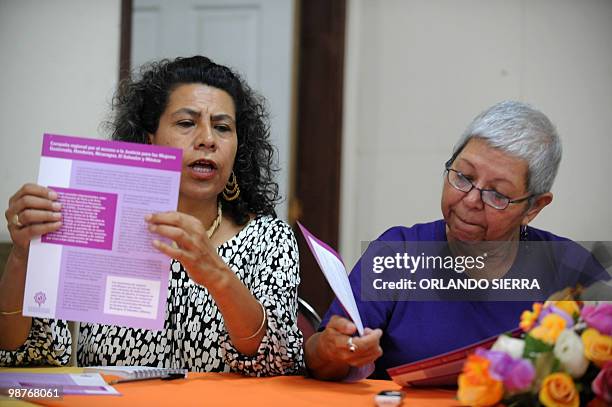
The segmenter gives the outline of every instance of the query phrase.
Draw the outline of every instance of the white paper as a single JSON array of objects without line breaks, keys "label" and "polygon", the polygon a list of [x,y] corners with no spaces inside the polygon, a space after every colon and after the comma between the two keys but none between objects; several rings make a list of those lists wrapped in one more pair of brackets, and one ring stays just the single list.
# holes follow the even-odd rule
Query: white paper
[{"label": "white paper", "polygon": [[346,269],[338,254],[321,242],[305,228],[301,225],[299,225],[315,258],[326,278],[336,296],[356,326],[360,335],[364,335],[364,328],[355,300],[351,287]]}]

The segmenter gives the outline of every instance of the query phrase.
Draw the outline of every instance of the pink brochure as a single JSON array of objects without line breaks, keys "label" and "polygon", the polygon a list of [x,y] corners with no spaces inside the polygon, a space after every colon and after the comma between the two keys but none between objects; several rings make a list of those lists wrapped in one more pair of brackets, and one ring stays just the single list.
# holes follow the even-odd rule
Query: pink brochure
[{"label": "pink brochure", "polygon": [[62,319],[159,330],[164,325],[169,273],[169,258],[152,247],[151,242],[156,236],[148,232],[144,216],[150,213],[177,210],[182,162],[182,150],[167,147],[45,134],[39,172],[38,183],[56,191],[62,204],[62,229],[31,241],[25,289],[23,314],[27,316]]}]

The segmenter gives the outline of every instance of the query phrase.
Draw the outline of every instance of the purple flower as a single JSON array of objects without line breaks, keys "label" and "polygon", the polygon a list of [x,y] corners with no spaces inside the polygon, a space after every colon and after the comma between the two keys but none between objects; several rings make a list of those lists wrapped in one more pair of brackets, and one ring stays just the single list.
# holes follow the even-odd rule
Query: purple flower
[{"label": "purple flower", "polygon": [[535,376],[535,370],[530,361],[523,359],[513,359],[511,356],[504,352],[487,350],[482,348],[476,350],[475,354],[487,358],[490,362],[489,373],[492,378],[502,381],[506,389],[511,392],[516,392],[528,389],[531,385]]},{"label": "purple flower", "polygon": [[573,317],[563,310],[553,305],[550,305],[543,308],[539,316],[538,321],[540,322],[548,315],[553,313],[563,318],[566,322],[566,328],[570,328],[574,325],[574,321]]},{"label": "purple flower", "polygon": [[486,358],[490,361],[489,372],[492,378],[497,379],[495,380],[503,381],[506,377],[510,368],[512,367],[513,359],[511,356],[504,352],[487,350],[483,348],[478,348],[475,352],[475,354]]},{"label": "purple flower", "polygon": [[531,362],[525,359],[513,360],[512,366],[509,369],[503,383],[506,389],[510,392],[520,392],[528,389],[533,381],[535,376],[535,369]]},{"label": "purple flower", "polygon": [[597,330],[602,334],[612,336],[612,303],[602,303],[595,306],[589,305],[585,305],[582,310],[581,315],[585,322],[591,327]]}]

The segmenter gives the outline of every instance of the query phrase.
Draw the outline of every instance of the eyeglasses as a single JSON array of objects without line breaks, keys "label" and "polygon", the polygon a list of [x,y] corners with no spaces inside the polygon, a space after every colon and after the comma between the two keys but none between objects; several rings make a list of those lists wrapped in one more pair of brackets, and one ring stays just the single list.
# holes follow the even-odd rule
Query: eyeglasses
[{"label": "eyeglasses", "polygon": [[517,199],[512,199],[492,189],[481,189],[475,186],[470,179],[469,179],[462,173],[447,166],[446,171],[447,179],[450,185],[456,189],[465,193],[469,193],[474,188],[480,191],[481,199],[484,203],[496,209],[501,210],[506,209],[511,204],[523,202],[533,197],[535,195],[530,195],[526,197]]}]

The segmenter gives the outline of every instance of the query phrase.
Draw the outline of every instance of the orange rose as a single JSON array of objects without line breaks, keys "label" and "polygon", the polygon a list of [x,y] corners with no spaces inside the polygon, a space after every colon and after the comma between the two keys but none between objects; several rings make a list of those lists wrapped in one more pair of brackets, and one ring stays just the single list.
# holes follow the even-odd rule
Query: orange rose
[{"label": "orange rose", "polygon": [[525,332],[529,331],[533,327],[539,316],[542,308],[542,303],[533,303],[533,311],[524,311],[521,315],[521,321],[519,327]]},{"label": "orange rose", "polygon": [[468,358],[463,368],[463,372],[458,379],[458,399],[463,404],[473,406],[489,406],[494,405],[502,399],[503,393],[503,385],[501,381],[493,379],[489,373],[489,369],[490,361],[484,357],[472,354]]},{"label": "orange rose", "polygon": [[532,329],[529,334],[533,337],[549,344],[554,344],[561,332],[565,329],[567,324],[566,320],[562,317],[556,314],[547,314],[541,322],[540,325]]},{"label": "orange rose", "polygon": [[546,377],[543,382],[539,394],[539,399],[541,403],[547,407],[579,407],[579,394],[571,377],[565,373],[555,373]]},{"label": "orange rose", "polygon": [[608,361],[612,360],[612,337],[610,336],[601,334],[596,329],[588,328],[582,333],[582,339],[585,349],[584,350],[586,358],[594,362],[596,366],[601,367]]}]

